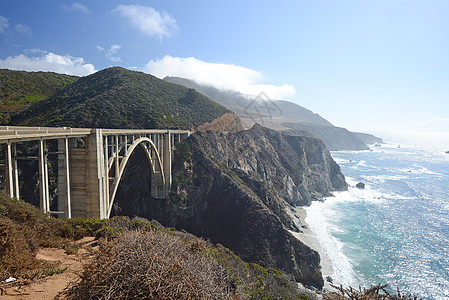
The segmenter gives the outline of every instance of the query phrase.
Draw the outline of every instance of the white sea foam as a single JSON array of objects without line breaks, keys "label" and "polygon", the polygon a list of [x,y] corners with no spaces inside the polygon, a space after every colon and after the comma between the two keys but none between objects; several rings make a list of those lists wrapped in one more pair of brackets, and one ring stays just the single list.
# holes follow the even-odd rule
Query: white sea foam
[{"label": "white sea foam", "polygon": [[420,166],[416,166],[418,167],[405,168],[393,169],[389,170],[393,172],[410,173],[417,174],[432,175],[443,176],[444,174],[430,170],[428,168]]},{"label": "white sea foam", "polygon": [[380,168],[370,165],[366,162],[366,161],[363,160],[359,161],[350,168],[361,171],[367,171],[380,170]]},{"label": "white sea foam", "polygon": [[343,246],[347,247],[351,245],[345,245],[335,236],[343,232],[336,224],[341,219],[336,209],[340,203],[351,202],[368,202],[376,204],[380,204],[389,199],[403,199],[405,196],[383,193],[377,190],[373,189],[368,185],[363,189],[356,188],[357,181],[353,178],[347,176],[346,180],[349,185],[348,191],[340,192],[335,192],[333,197],[327,197],[324,202],[313,202],[311,206],[307,208],[307,215],[306,222],[317,237],[323,251],[325,251],[331,262],[334,270],[333,278],[336,283],[346,286],[355,286],[359,284],[360,280],[357,276],[353,268],[353,262],[345,255]]},{"label": "white sea foam", "polygon": [[[363,178],[363,182],[365,183],[365,189],[360,189],[355,187],[358,181],[350,177],[346,177],[346,180],[349,186],[348,192],[344,197],[344,201],[352,201],[350,202],[359,201],[368,202],[378,204],[380,204],[387,200],[395,200],[412,199],[416,199],[416,197],[409,197],[401,194],[397,194],[392,191],[388,193],[381,190],[377,188],[388,180],[401,181],[408,178],[404,176],[383,175],[367,176],[364,175],[360,177]],[[339,195],[338,193],[334,193],[335,195]]]},{"label": "white sea foam", "polygon": [[379,183],[383,183],[387,181],[397,181],[407,179],[410,177],[402,175],[373,175],[369,176],[363,175],[362,178],[371,182]]},{"label": "white sea foam", "polygon": [[337,164],[341,165],[339,164],[346,164],[351,162],[351,160],[344,159],[340,158],[334,158],[334,160]]},{"label": "white sea foam", "polygon": [[[338,227],[331,223],[330,220],[334,220],[337,217],[335,212],[332,208],[332,203],[330,202],[338,202],[340,197],[333,197],[333,201],[332,200],[325,202],[313,202],[311,206],[306,208],[307,212],[306,222],[317,237],[322,249],[330,260],[334,271],[332,277],[335,283],[342,284],[345,286],[351,286],[355,284],[356,280],[354,271],[350,259],[343,253],[343,244],[331,234],[341,231]],[[341,199],[344,199],[343,192]]]}]

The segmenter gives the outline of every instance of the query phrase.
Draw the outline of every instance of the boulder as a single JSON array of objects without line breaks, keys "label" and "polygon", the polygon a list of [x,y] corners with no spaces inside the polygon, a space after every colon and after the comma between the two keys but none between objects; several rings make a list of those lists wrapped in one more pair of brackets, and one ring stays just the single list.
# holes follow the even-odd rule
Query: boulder
[{"label": "boulder", "polygon": [[360,189],[364,189],[365,188],[365,184],[362,182],[360,182],[356,184],[356,187]]}]

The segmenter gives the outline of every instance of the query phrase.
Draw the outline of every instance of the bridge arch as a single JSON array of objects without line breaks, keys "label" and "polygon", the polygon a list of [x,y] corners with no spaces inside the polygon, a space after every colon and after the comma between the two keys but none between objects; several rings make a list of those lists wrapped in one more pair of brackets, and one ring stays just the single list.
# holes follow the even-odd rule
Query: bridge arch
[{"label": "bridge arch", "polygon": [[[163,163],[161,156],[154,142],[149,137],[140,137],[133,142],[129,147],[125,144],[120,148],[116,149],[116,153],[113,154],[118,156],[118,153],[126,146],[126,155],[124,155],[119,164],[118,171],[115,175],[114,181],[110,187],[111,192],[109,200],[106,218],[109,218],[118,188],[128,162],[135,149],[139,146],[143,147],[147,160],[150,165],[152,175],[151,180],[152,190],[156,193],[151,196],[164,198],[165,196],[166,179],[164,174]],[[113,166],[114,162],[114,157],[111,157],[112,163],[108,162],[107,171],[109,173]]]}]

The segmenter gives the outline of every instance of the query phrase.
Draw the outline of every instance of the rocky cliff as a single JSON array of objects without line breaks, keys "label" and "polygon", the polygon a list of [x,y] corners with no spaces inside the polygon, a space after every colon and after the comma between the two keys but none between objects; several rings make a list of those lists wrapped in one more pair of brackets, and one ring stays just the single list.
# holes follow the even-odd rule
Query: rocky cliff
[{"label": "rocky cliff", "polygon": [[197,127],[198,132],[199,131],[205,131],[209,130],[216,131],[224,130],[225,131],[242,130],[244,129],[239,118],[238,118],[236,114],[232,113],[226,113],[209,122],[204,123]]},{"label": "rocky cliff", "polygon": [[257,125],[246,131],[224,133],[214,132],[205,132],[193,134],[183,145],[179,145],[175,157],[175,169],[173,191],[170,200],[156,200],[149,196],[149,168],[142,170],[145,158],[144,154],[137,152],[132,159],[119,189],[114,209],[114,214],[135,215],[156,219],[167,226],[173,226],[210,239],[216,243],[220,243],[234,251],[245,260],[258,263],[266,267],[280,269],[294,276],[296,280],[310,286],[323,287],[323,281],[320,270],[320,259],[318,253],[297,240],[288,230],[301,231],[294,224],[287,213],[292,206],[309,204],[313,200],[319,199],[335,190],[345,190],[347,186],[338,166],[333,160],[321,141],[315,138],[286,135]]}]

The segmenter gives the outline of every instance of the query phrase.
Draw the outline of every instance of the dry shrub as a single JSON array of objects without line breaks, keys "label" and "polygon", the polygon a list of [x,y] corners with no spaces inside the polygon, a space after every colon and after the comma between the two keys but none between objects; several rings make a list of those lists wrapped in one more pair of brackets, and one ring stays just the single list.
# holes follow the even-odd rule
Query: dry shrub
[{"label": "dry shrub", "polygon": [[0,196],[0,280],[4,280],[10,276],[17,277],[32,277],[35,272],[46,267],[42,263],[35,259],[35,252],[39,246],[57,240],[54,233],[58,231],[60,223],[58,220],[50,218],[31,205],[21,201],[11,199],[1,191]]},{"label": "dry shrub", "polygon": [[228,299],[232,298],[226,273],[219,265],[175,236],[166,232],[152,230],[150,231],[127,231],[111,242],[98,256],[94,263],[86,267],[81,277],[81,283],[74,285],[68,292],[68,299]]},{"label": "dry shrub", "polygon": [[379,284],[372,287],[368,289],[362,289],[360,286],[358,290],[351,287],[345,288],[342,286],[337,286],[331,285],[339,292],[331,292],[324,294],[324,300],[344,300],[348,299],[355,300],[416,300],[419,298],[416,296],[412,296],[408,294],[402,294],[398,289],[397,294],[393,294],[386,290],[387,285],[383,285]]},{"label": "dry shrub", "polygon": [[23,232],[18,228],[16,224],[9,219],[5,218],[0,218],[0,276],[2,279],[22,273],[37,267],[38,263],[34,256],[32,247],[26,239]]}]

